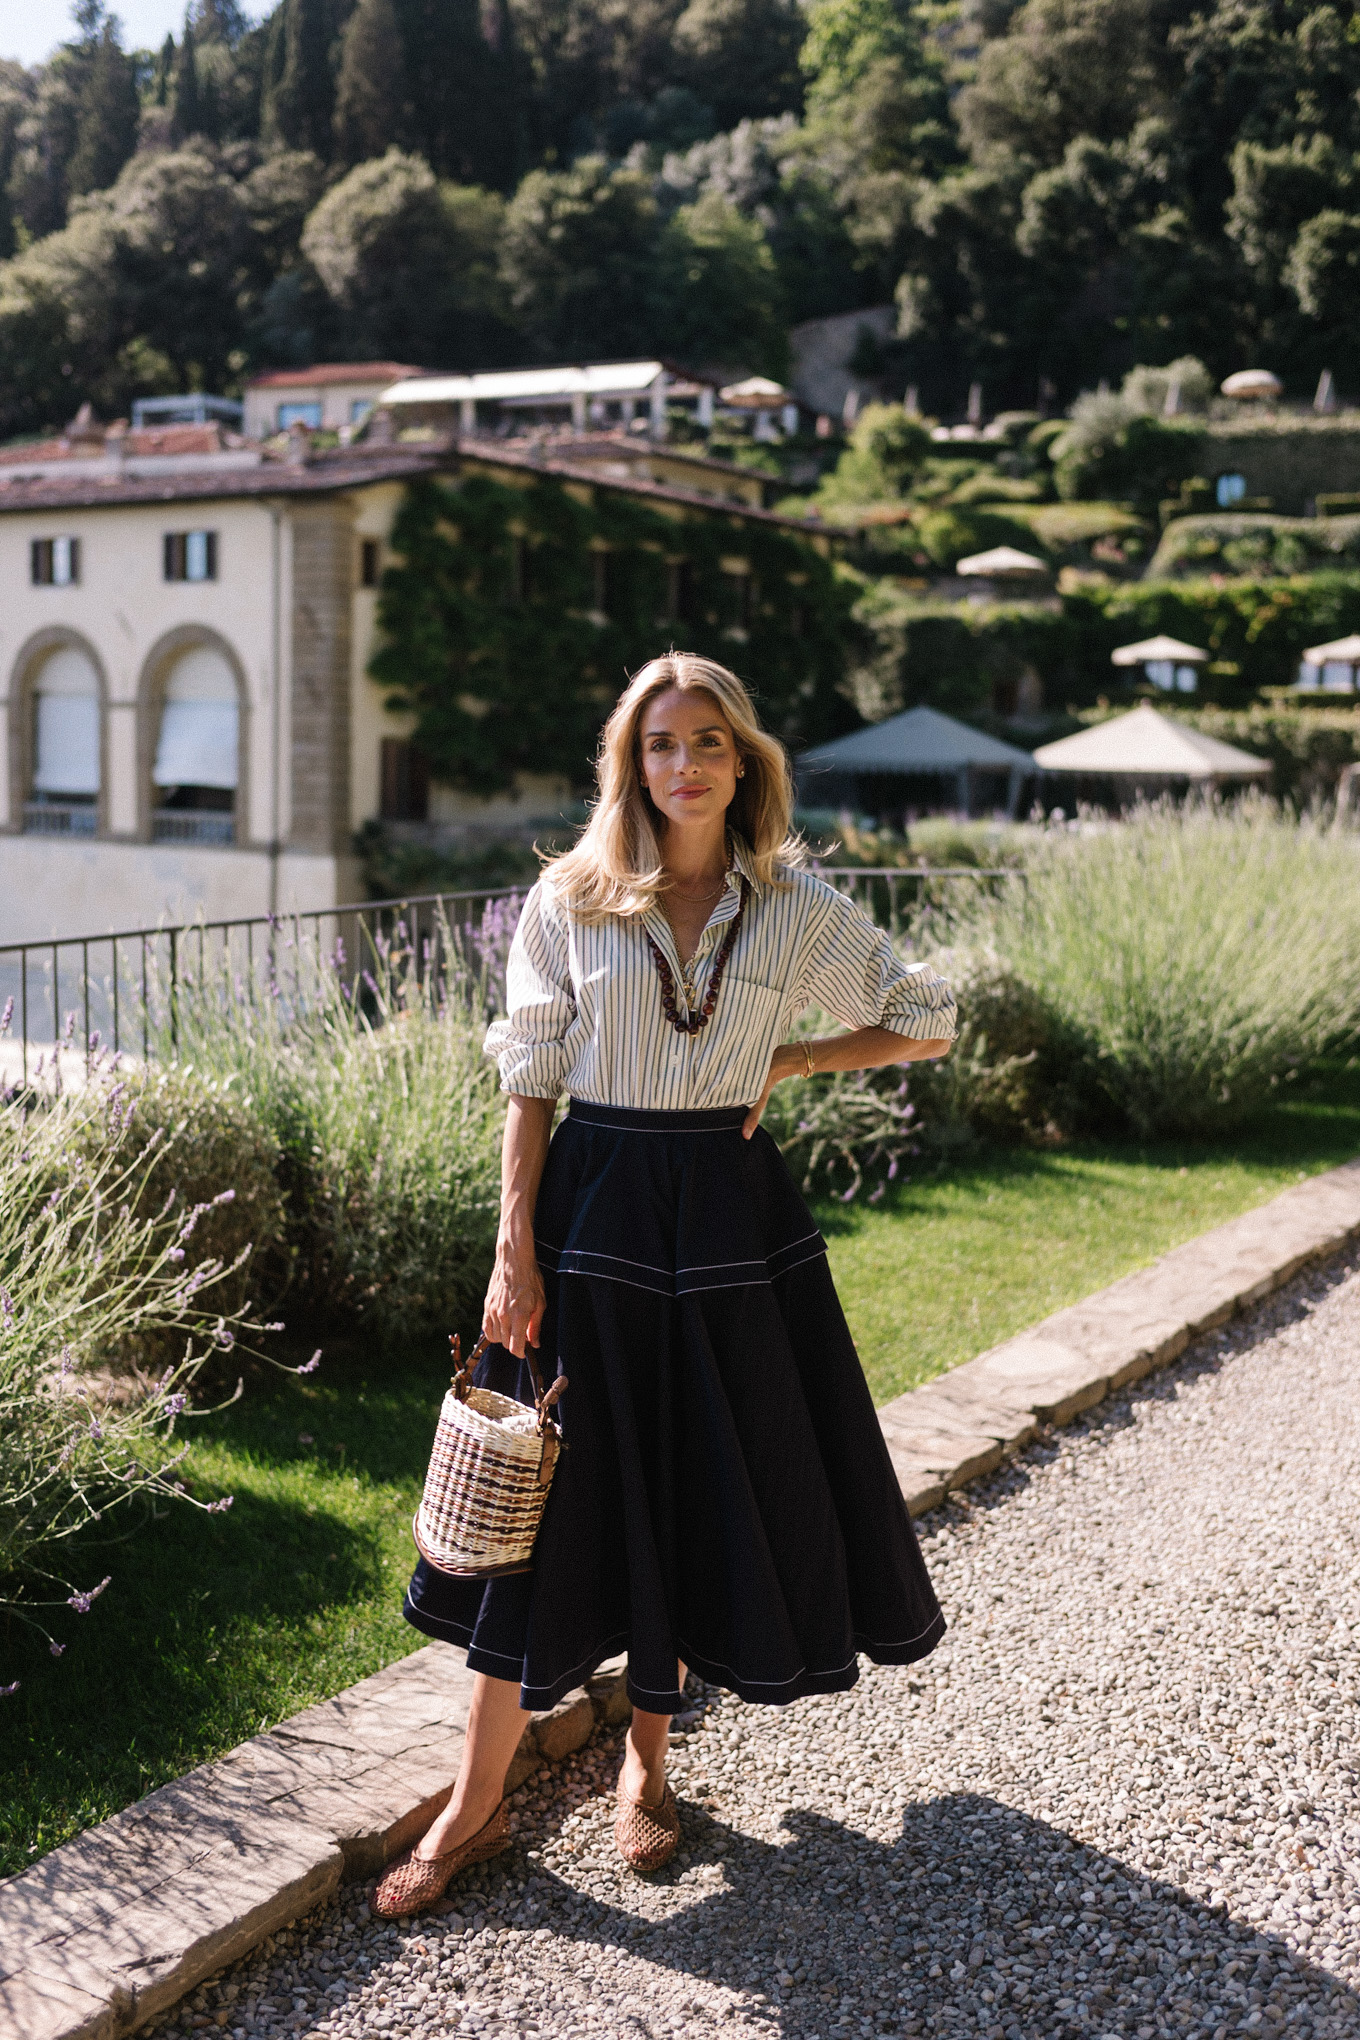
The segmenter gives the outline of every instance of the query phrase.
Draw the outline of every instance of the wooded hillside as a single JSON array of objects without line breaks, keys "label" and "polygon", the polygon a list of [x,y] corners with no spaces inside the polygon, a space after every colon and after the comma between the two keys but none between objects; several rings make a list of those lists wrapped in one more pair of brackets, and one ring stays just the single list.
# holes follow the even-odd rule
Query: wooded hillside
[{"label": "wooded hillside", "polygon": [[976,379],[989,409],[1059,403],[1134,364],[1198,355],[1217,376],[1251,362],[1272,366],[1299,395],[1330,365],[1344,393],[1357,381],[1350,335],[1360,261],[1360,20],[1354,7],[1273,0],[920,0],[390,0],[284,0],[254,27],[231,0],[194,0],[181,35],[156,52],[127,52],[101,0],[78,0],[72,38],[45,67],[0,66],[0,432],[31,431],[69,416],[86,396],[107,412],[140,393],[193,384],[230,390],[256,367],[375,355],[454,368],[655,351],[705,364],[779,373],[792,322],[896,299],[901,337],[860,365],[894,391],[914,383],[927,410],[957,414]]}]

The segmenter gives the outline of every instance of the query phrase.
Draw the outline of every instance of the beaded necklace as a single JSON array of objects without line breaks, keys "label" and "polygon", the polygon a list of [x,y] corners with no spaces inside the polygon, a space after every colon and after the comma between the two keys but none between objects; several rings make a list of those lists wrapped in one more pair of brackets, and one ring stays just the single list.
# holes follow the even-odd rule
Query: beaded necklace
[{"label": "beaded necklace", "polygon": [[681,1034],[694,1035],[707,1025],[714,1011],[722,978],[737,938],[749,895],[749,881],[741,877],[739,904],[715,959],[702,1005],[698,1012],[691,1011],[682,1016],[678,1011],[674,975],[665,956],[647,929],[642,929],[660,978],[663,1011],[668,1022]]}]

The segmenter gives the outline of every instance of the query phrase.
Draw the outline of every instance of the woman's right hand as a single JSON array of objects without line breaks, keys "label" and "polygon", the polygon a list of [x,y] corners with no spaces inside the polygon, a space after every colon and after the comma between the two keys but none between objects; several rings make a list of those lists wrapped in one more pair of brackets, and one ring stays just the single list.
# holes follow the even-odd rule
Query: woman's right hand
[{"label": "woman's right hand", "polygon": [[498,1241],[494,1268],[484,1307],[483,1332],[518,1358],[524,1357],[526,1344],[537,1347],[547,1297],[531,1239],[522,1245],[508,1240]]}]

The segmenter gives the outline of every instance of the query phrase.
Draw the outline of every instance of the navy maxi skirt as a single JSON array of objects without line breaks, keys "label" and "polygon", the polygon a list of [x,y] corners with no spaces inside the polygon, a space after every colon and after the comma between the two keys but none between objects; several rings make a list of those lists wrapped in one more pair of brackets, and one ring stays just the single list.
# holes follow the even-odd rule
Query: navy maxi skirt
[{"label": "navy maxi skirt", "polygon": [[[551,1142],[535,1215],[536,1248],[548,1295],[538,1359],[545,1380],[562,1371],[570,1380],[561,1405],[566,1451],[560,1455],[529,1573],[484,1582],[454,1579],[418,1562],[403,1613],[423,1633],[466,1648],[469,1668],[520,1684],[523,1707],[546,1709],[608,1657],[627,1650],[629,1697],[645,1712],[677,1712],[676,1660],[748,1701],[777,1704],[855,1684],[858,1652],[882,1664],[907,1664],[928,1654],[945,1628],[828,1268],[824,1242],[768,1133],[742,1140],[743,1109],[653,1113],[575,1102]],[[495,1346],[478,1368],[479,1383],[532,1402],[528,1365]]]}]

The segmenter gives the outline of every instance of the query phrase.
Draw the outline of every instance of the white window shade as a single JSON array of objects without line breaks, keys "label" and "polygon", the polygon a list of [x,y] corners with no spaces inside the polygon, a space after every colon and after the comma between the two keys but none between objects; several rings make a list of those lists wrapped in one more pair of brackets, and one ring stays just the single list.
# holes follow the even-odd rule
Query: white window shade
[{"label": "white window shade", "polygon": [[35,793],[75,796],[97,795],[100,788],[100,726],[98,678],[88,657],[73,647],[63,647],[52,654],[42,667],[36,684],[35,749],[33,788]]},{"label": "white window shade", "polygon": [[186,653],[175,665],[168,680],[152,779],[158,787],[196,786],[234,790],[238,782],[238,696],[234,676],[221,654],[205,647]]}]

